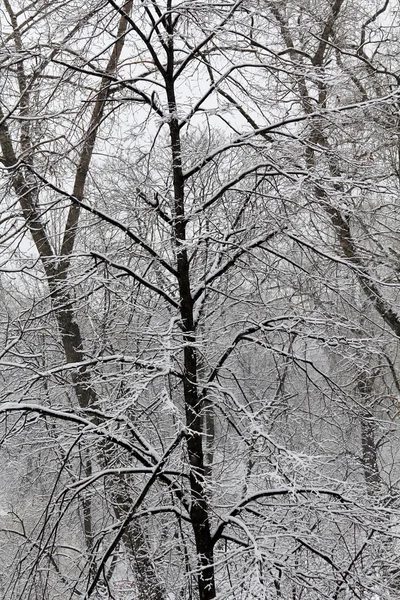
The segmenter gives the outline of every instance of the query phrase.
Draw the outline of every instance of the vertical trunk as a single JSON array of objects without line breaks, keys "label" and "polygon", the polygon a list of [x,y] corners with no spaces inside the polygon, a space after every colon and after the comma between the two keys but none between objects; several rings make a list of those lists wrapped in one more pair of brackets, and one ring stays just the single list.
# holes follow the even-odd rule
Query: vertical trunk
[{"label": "vertical trunk", "polygon": [[[197,366],[199,379],[201,384],[202,408],[202,415],[203,421],[202,425],[204,432],[205,473],[205,478],[209,483],[211,489],[212,487],[212,476],[214,457],[215,431],[215,419],[213,402],[204,393],[203,383],[206,378],[206,366],[201,356],[199,356]],[[201,334],[201,338],[204,339],[204,332],[202,329]],[[200,330],[198,332],[200,337]]]},{"label": "vertical trunk", "polygon": [[[93,548],[93,532],[92,505],[91,499],[88,492],[88,496],[84,495],[82,498],[83,528],[84,528],[85,539],[89,555],[91,555]],[[92,461],[86,448],[82,453],[81,460],[83,463],[83,469],[84,473],[87,478],[92,476],[93,471],[92,466]]]},{"label": "vertical trunk", "polygon": [[[138,597],[141,600],[162,600],[165,596],[165,591],[161,583],[156,576],[155,566],[150,557],[150,551],[147,540],[142,527],[138,521],[133,519],[123,535],[123,542],[132,559],[135,575]],[[125,490],[123,483],[114,497],[114,512],[119,520],[123,521],[131,507],[131,502],[129,492]]]},{"label": "vertical trunk", "polygon": [[215,596],[215,586],[214,563],[209,510],[206,489],[206,467],[203,446],[203,401],[198,389],[198,363],[196,347],[196,337],[190,281],[190,268],[186,246],[186,229],[184,183],[180,134],[174,84],[174,61],[173,30],[171,26],[169,37],[167,68],[165,81],[169,110],[169,122],[174,192],[174,215],[173,232],[176,249],[176,258],[180,303],[180,313],[183,336],[183,361],[184,365],[183,388],[187,434],[187,446],[190,470],[191,509],[190,516],[194,534],[198,565],[198,588],[200,600],[212,600]]},{"label": "vertical trunk", "polygon": [[[158,579],[154,565],[150,557],[150,552],[145,534],[139,522],[134,520],[129,525],[123,536],[123,541],[126,549],[131,558],[131,568],[135,575],[139,600],[163,600],[165,594],[162,586]],[[67,362],[72,363],[80,362],[84,359],[82,337],[79,326],[75,320],[73,310],[63,308],[55,311],[56,318],[59,326],[63,346]],[[91,385],[90,373],[85,367],[74,372],[72,377],[76,395],[80,408],[86,408],[96,404],[97,396],[95,391]],[[132,504],[130,492],[122,487],[117,492],[113,506],[114,514],[119,521],[123,521]],[[83,504],[84,512],[84,530],[88,549],[92,548],[92,539],[93,535],[92,524],[93,506],[89,500],[85,500]],[[103,469],[107,467],[107,457],[110,453],[110,447],[104,447],[95,458]],[[96,570],[95,563],[91,561],[91,575]],[[86,469],[91,469],[90,456],[86,462]]]},{"label": "vertical trunk", "polygon": [[[165,594],[162,586],[158,579],[154,565],[151,559],[146,537],[139,522],[132,520],[124,534],[123,540],[128,553],[132,557],[131,566],[137,583],[138,595],[139,600],[163,600]],[[55,313],[61,334],[62,342],[67,362],[72,363],[80,362],[84,359],[82,335],[79,326],[75,320],[73,311],[69,308],[56,308]],[[96,393],[91,384],[90,372],[85,368],[73,372],[73,383],[80,408],[85,408],[95,405],[97,398]],[[128,490],[121,488],[116,495],[116,500],[113,505],[115,517],[122,522],[132,505],[132,499]],[[86,512],[84,516],[84,527],[88,543],[93,534],[92,529],[92,507],[86,500]],[[95,457],[98,461],[102,468],[106,468],[110,448],[107,447]],[[96,567],[91,561],[91,572]]]},{"label": "vertical trunk", "polygon": [[374,424],[370,416],[363,415],[361,419],[361,439],[362,461],[365,479],[369,493],[374,494],[379,488],[381,482],[377,457],[377,450],[375,440],[375,429]]},{"label": "vertical trunk", "polygon": [[215,429],[215,423],[214,410],[213,403],[206,398],[204,401],[204,406],[203,410],[204,416],[204,431],[206,436],[205,447],[206,445],[205,458],[205,472],[206,478],[210,480],[212,476],[212,470],[214,459],[214,451]]},{"label": "vertical trunk", "polygon": [[373,495],[377,493],[381,484],[381,479],[379,470],[377,450],[375,439],[375,429],[373,416],[367,407],[370,402],[373,391],[373,378],[364,371],[359,374],[357,385],[362,404],[365,408],[361,416],[361,457],[365,480],[369,494]]}]

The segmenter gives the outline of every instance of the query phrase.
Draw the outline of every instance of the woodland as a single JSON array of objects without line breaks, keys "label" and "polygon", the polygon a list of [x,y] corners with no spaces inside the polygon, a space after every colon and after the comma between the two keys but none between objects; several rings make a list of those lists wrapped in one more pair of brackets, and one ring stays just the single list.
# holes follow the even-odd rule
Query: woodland
[{"label": "woodland", "polygon": [[400,10],[394,0],[0,0],[0,597],[11,600],[396,600],[400,593]]}]

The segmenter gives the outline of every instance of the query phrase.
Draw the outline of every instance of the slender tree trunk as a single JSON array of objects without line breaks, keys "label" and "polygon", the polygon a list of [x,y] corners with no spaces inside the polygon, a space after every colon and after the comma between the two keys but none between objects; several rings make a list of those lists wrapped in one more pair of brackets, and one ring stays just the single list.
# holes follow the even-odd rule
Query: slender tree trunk
[{"label": "slender tree trunk", "polygon": [[[150,557],[150,550],[147,538],[144,533],[143,528],[137,520],[133,519],[123,535],[123,542],[129,554],[131,555],[134,568],[138,597],[142,600],[162,600],[165,596],[165,591],[161,583],[156,576],[155,566]],[[115,514],[120,521],[123,521],[130,509],[132,504],[129,492],[124,489],[124,484],[121,484],[114,495],[113,505]]]},{"label": "slender tree trunk", "polygon": [[373,495],[377,493],[381,485],[381,480],[378,461],[377,448],[375,437],[375,425],[373,416],[366,406],[371,404],[371,397],[373,393],[373,378],[364,371],[359,374],[357,385],[358,390],[361,400],[361,402],[365,409],[361,415],[361,457],[364,473],[366,483],[369,494]]},{"label": "slender tree trunk", "polygon": [[204,406],[203,410],[204,418],[204,432],[206,437],[205,444],[206,448],[205,455],[205,469],[206,467],[205,475],[208,480],[211,481],[213,468],[214,456],[215,432],[215,419],[214,408],[213,404],[207,397],[204,401]]},{"label": "slender tree trunk", "polygon": [[167,69],[165,81],[169,110],[169,123],[174,191],[174,221],[173,225],[176,250],[176,268],[178,279],[181,323],[183,343],[183,391],[187,432],[187,446],[190,469],[190,480],[191,502],[190,516],[194,534],[198,565],[198,588],[200,600],[212,600],[216,595],[215,584],[213,544],[211,533],[210,515],[206,487],[206,477],[207,471],[203,446],[204,431],[203,426],[203,414],[204,402],[198,388],[198,362],[196,346],[197,340],[194,319],[194,307],[190,282],[190,266],[186,246],[185,196],[180,133],[174,84],[174,61],[173,28],[171,24],[169,39]]},{"label": "slender tree trunk", "polygon": [[381,482],[377,457],[377,450],[375,440],[375,427],[370,415],[363,415],[361,418],[361,442],[362,458],[365,480],[370,493],[373,494],[379,489]]}]

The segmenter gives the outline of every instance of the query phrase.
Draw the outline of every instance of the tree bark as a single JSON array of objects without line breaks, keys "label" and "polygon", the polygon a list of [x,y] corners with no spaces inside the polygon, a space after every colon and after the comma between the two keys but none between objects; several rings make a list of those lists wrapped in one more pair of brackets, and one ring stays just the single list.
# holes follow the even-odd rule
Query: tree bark
[{"label": "tree bark", "polygon": [[186,245],[185,195],[179,122],[177,115],[177,107],[174,84],[174,60],[173,27],[172,24],[169,33],[167,70],[165,80],[169,111],[169,126],[174,190],[174,218],[173,227],[176,252],[176,268],[178,280],[183,348],[183,393],[187,433],[187,446],[190,469],[190,481],[191,501],[190,518],[194,534],[198,565],[198,588],[200,600],[212,600],[216,596],[215,581],[213,543],[211,532],[210,515],[206,487],[206,466],[203,445],[204,434],[202,413],[204,402],[198,388],[198,362],[196,344],[197,339],[194,320],[194,302],[192,297],[190,281],[190,267]]}]

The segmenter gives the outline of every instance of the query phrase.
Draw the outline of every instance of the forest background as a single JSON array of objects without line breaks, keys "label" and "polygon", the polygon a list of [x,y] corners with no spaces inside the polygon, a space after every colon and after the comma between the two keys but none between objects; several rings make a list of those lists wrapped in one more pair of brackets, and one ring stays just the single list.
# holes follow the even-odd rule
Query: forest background
[{"label": "forest background", "polygon": [[399,402],[400,272],[400,20],[396,0],[267,0],[209,1],[2,0],[0,40],[0,396],[1,440],[0,591],[3,599],[228,600],[391,600],[400,592]]}]

